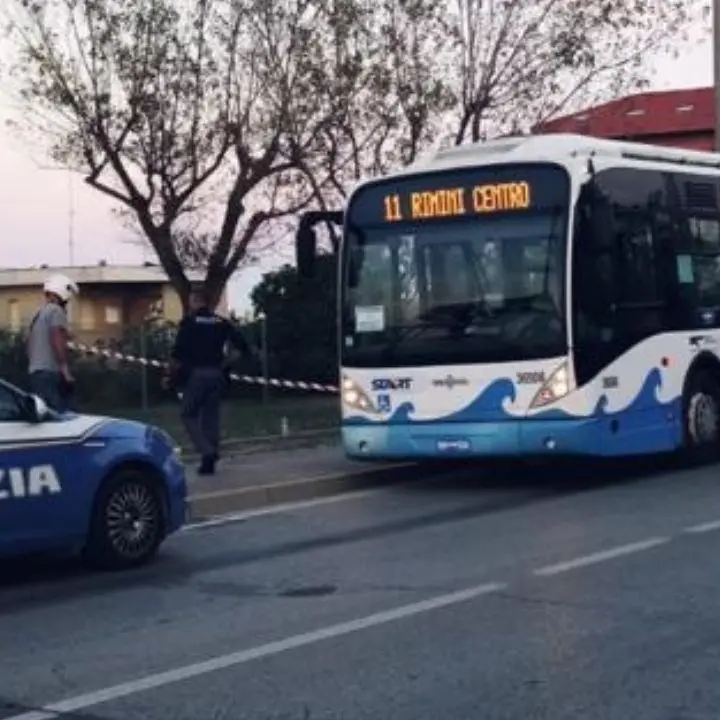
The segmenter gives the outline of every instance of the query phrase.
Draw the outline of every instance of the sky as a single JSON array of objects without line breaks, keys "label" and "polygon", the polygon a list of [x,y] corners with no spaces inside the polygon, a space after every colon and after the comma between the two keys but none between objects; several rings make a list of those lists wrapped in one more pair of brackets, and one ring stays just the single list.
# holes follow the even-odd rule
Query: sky
[{"label": "sky", "polygon": [[[129,242],[134,236],[124,229],[112,212],[113,205],[108,199],[84,185],[80,176],[72,176],[64,170],[52,169],[51,163],[33,148],[21,142],[2,124],[0,128],[0,206],[3,240],[0,250],[0,267],[13,268],[41,265],[69,265],[71,256],[69,237],[73,238],[73,259],[75,265],[95,265],[102,260],[110,264],[135,264],[154,260],[153,254]],[[705,42],[688,48],[678,60],[660,56],[653,61],[655,74],[651,89],[671,89],[712,85],[712,55],[710,43]],[[279,263],[276,255],[253,267],[241,270],[231,281],[228,290],[229,305],[242,313],[249,309],[248,293],[265,272]],[[0,115],[6,110],[0,102]]]}]

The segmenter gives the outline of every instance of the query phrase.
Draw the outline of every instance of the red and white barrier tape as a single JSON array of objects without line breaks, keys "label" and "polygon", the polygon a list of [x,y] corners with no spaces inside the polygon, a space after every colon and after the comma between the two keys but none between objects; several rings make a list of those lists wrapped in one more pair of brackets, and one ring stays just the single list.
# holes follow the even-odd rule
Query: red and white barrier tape
[{"label": "red and white barrier tape", "polygon": [[[266,378],[257,376],[241,375],[234,373],[230,375],[231,380],[250,384],[263,385],[280,388],[301,390],[315,392],[339,393],[339,388],[335,386],[309,382],[287,380],[275,378]],[[70,348],[84,355],[99,357],[126,363],[137,364],[157,368],[166,368],[168,363],[157,360],[95,347],[75,342],[69,343]]]}]

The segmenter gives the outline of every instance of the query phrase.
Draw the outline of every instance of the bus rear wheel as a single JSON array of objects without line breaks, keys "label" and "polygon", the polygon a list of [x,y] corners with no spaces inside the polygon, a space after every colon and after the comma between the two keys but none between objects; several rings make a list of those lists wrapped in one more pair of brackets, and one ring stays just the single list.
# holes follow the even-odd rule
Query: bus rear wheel
[{"label": "bus rear wheel", "polygon": [[684,444],[686,450],[692,459],[700,461],[709,461],[718,459],[720,455],[720,386],[707,372],[698,372],[690,380],[686,389],[683,403],[684,409]]}]

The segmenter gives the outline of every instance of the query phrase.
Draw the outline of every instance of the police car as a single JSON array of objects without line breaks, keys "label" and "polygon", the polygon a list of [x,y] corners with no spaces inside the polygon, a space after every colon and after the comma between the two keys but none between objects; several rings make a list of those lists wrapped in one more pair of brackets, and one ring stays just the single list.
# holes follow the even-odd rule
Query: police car
[{"label": "police car", "polygon": [[141,565],[154,556],[164,539],[182,526],[186,518],[187,490],[184,469],[172,440],[162,429],[131,421],[69,413],[57,414],[41,400],[0,379],[0,556],[19,555],[51,550],[78,551],[94,568],[121,569]]}]

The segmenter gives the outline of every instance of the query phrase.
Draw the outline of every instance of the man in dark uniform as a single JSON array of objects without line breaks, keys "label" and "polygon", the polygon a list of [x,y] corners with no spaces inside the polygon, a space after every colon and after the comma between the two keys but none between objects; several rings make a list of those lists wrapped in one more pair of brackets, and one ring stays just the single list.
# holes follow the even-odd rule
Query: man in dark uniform
[{"label": "man in dark uniform", "polygon": [[213,474],[219,456],[220,434],[220,404],[232,358],[227,358],[225,354],[226,344],[231,343],[238,352],[255,356],[244,337],[228,320],[217,315],[210,309],[207,294],[204,288],[194,288],[191,297],[191,311],[181,321],[172,353],[170,367],[176,385],[182,388],[182,417],[188,433],[201,458],[199,473],[205,475]]}]

